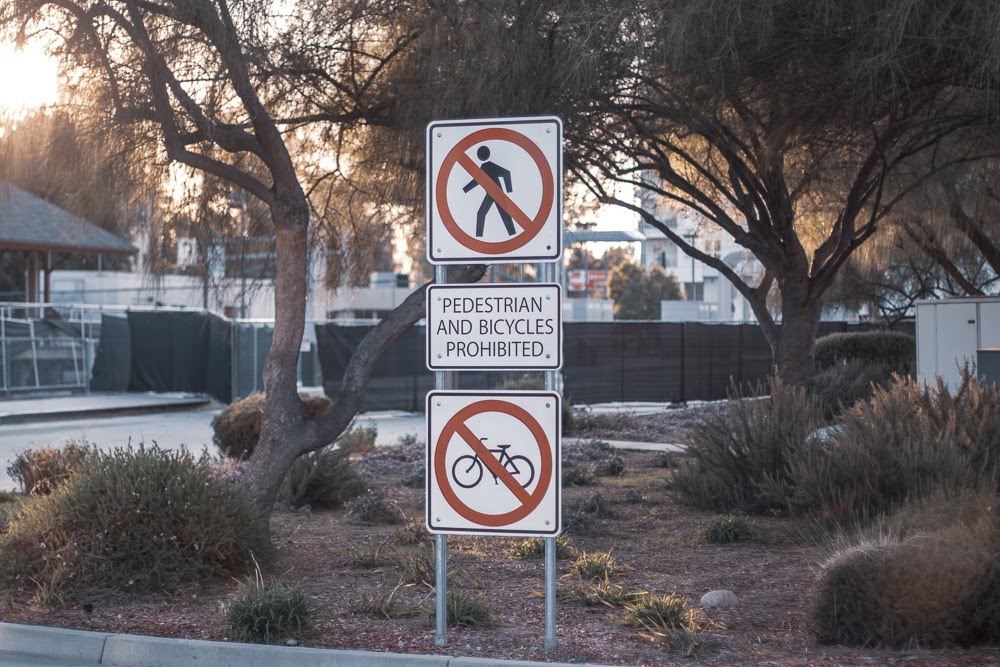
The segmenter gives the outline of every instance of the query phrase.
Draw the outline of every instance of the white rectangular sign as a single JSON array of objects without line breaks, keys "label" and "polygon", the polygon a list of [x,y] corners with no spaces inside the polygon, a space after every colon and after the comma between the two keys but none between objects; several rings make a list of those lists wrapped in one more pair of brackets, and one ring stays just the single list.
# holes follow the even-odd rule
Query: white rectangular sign
[{"label": "white rectangular sign", "polygon": [[428,260],[435,264],[488,262],[497,263],[558,261],[562,254],[562,123],[558,117],[527,117],[519,118],[434,121],[427,126],[426,145]]},{"label": "white rectangular sign", "polygon": [[435,391],[427,394],[426,524],[433,533],[523,536],[555,536],[561,530],[560,396],[553,392],[503,392]]},{"label": "white rectangular sign", "polygon": [[429,286],[426,300],[427,307],[427,367],[432,370],[554,370],[561,368],[562,357],[561,287],[557,284],[448,285]]}]

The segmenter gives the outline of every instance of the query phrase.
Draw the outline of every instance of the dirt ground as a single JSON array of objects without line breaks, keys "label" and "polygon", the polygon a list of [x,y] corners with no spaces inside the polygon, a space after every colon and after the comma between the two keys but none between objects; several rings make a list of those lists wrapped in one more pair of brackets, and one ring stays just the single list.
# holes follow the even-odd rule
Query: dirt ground
[{"label": "dirt ground", "polygon": [[[671,470],[655,467],[652,453],[622,452],[626,467],[623,477],[602,477],[594,485],[564,489],[564,509],[570,515],[577,504],[600,493],[611,514],[584,522],[570,537],[577,551],[611,551],[617,562],[628,567],[614,581],[628,590],[683,594],[694,606],[706,591],[723,588],[736,592],[741,602],[733,611],[708,611],[715,626],[708,630],[709,645],[692,658],[670,653],[622,622],[623,609],[561,600],[557,608],[558,648],[548,653],[543,648],[543,562],[511,556],[509,538],[449,537],[450,590],[472,591],[486,596],[499,623],[496,627],[449,630],[447,647],[436,647],[432,619],[433,591],[425,584],[399,585],[400,569],[384,562],[373,567],[357,563],[375,554],[404,556],[427,552],[427,544],[404,544],[402,526],[360,526],[346,522],[344,511],[276,512],[271,523],[280,554],[272,573],[301,587],[316,609],[313,627],[298,640],[301,646],[624,665],[706,664],[713,665],[1000,665],[1000,649],[918,650],[895,652],[816,646],[806,628],[811,586],[822,553],[799,537],[804,526],[791,518],[757,518],[763,538],[760,542],[720,545],[705,544],[700,531],[717,515],[679,505],[664,486]],[[236,587],[232,581],[212,586],[138,598],[111,593],[91,599],[95,610],[88,620],[79,603],[55,608],[45,607],[26,596],[7,598],[0,620],[103,631],[227,641],[219,606]],[[424,491],[400,484],[422,452],[418,446],[368,454],[360,466],[408,517],[421,518]],[[387,620],[352,614],[347,607],[367,594],[394,590],[398,607],[411,614]],[[560,560],[559,588],[572,587],[568,560]]]}]

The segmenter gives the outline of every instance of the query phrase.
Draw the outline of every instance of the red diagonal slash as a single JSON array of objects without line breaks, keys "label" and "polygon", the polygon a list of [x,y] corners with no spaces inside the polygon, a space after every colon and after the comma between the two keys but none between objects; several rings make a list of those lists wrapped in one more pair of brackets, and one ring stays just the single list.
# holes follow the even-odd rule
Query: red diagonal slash
[{"label": "red diagonal slash", "polygon": [[465,152],[458,154],[456,160],[486,192],[500,206],[506,211],[521,228],[530,234],[536,234],[541,225],[535,225],[531,218],[524,213],[517,204],[506,195],[503,191]]},{"label": "red diagonal slash", "polygon": [[469,445],[491,472],[495,476],[514,494],[523,505],[528,503],[531,499],[531,495],[514,479],[512,474],[507,470],[471,430],[466,423],[457,425],[456,433]]}]

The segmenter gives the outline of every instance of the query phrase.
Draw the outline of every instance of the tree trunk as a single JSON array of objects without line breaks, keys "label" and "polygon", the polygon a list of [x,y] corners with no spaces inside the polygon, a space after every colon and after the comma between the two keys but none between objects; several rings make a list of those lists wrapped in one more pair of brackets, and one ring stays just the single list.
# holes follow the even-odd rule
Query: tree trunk
[{"label": "tree trunk", "polygon": [[779,377],[787,384],[803,385],[812,375],[815,343],[822,309],[822,300],[806,288],[790,285],[782,289],[782,317],[776,345],[772,343],[773,360],[778,370]]},{"label": "tree trunk", "polygon": [[305,311],[307,290],[308,234],[308,210],[304,197],[299,190],[299,196],[276,197],[272,212],[276,236],[276,270],[274,286],[275,322],[272,341],[263,370],[263,381],[266,399],[259,440],[248,463],[244,481],[263,510],[269,510],[274,504],[285,474],[293,462],[307,447],[305,422],[307,415],[297,391],[297,365],[305,324]]}]

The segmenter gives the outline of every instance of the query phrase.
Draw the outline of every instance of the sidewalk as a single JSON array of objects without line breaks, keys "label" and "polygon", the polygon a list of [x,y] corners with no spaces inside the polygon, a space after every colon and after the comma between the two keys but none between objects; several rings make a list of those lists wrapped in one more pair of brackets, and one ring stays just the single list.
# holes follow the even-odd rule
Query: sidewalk
[{"label": "sidewalk", "polygon": [[172,393],[99,393],[83,395],[45,396],[0,400],[0,424],[20,424],[88,417],[97,417],[193,409],[209,404],[212,400],[204,395],[178,392]]},{"label": "sidewalk", "polygon": [[465,658],[442,655],[420,655],[273,646],[136,636],[0,623],[0,667],[89,667],[100,665],[115,667],[224,667],[228,666],[255,667],[559,667],[571,667],[565,663],[511,661],[485,658]]}]

